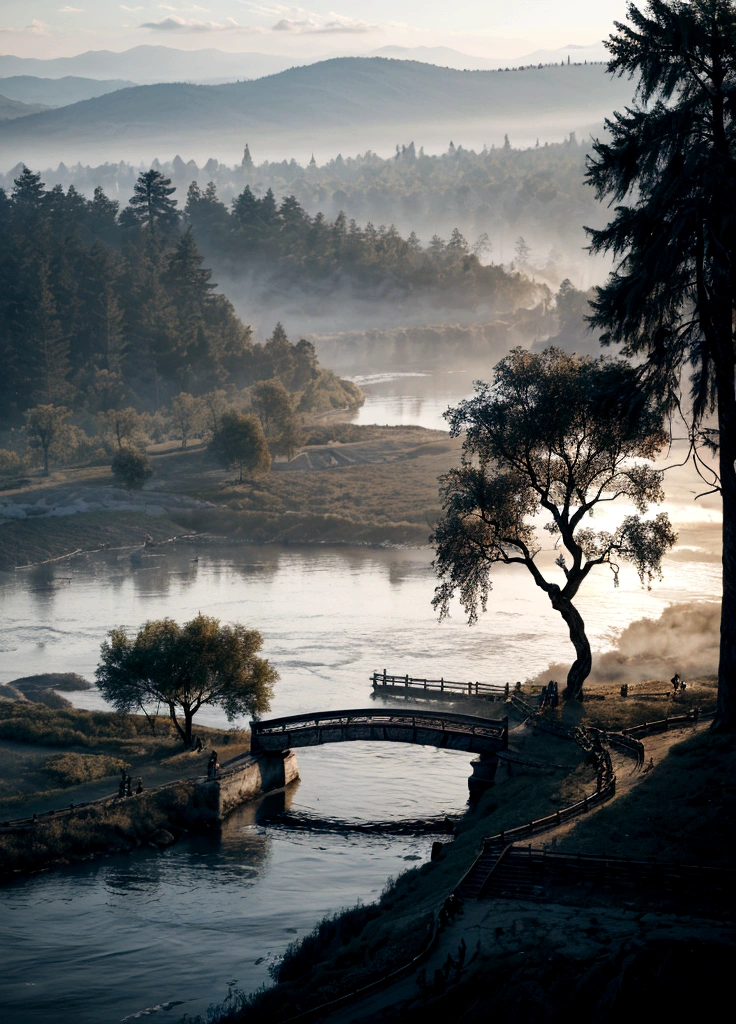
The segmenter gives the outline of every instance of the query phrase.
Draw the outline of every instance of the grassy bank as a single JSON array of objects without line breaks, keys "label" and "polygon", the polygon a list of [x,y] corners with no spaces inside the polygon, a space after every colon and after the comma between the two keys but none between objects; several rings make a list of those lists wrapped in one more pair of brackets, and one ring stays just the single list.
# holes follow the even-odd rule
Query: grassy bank
[{"label": "grassy bank", "polygon": [[0,876],[61,866],[76,860],[84,860],[105,853],[128,852],[143,844],[166,845],[187,830],[202,828],[214,821],[214,813],[198,799],[193,781],[182,781],[164,789],[85,808],[72,815],[45,820],[27,828],[0,832]]},{"label": "grassy bank", "polygon": [[580,820],[572,830],[558,841],[556,849],[586,853],[600,853],[644,859],[650,857],[683,863],[704,863],[733,867],[736,844],[736,752],[732,737],[707,730],[672,747],[667,757],[660,761],[641,783],[613,803],[603,808],[593,818]]},{"label": "grassy bank", "polygon": [[10,571],[15,568],[59,558],[79,550],[90,551],[99,549],[143,545],[147,534],[159,542],[183,532],[182,527],[166,517],[156,517],[136,512],[107,512],[99,511],[60,517],[48,517],[12,520],[0,526],[0,571]]},{"label": "grassy bank", "polygon": [[155,719],[156,736],[152,734],[149,722],[144,716],[82,710],[71,707],[56,709],[33,701],[0,699],[0,814],[6,819],[17,818],[46,806],[59,807],[108,795],[115,790],[122,766],[134,777],[143,777],[146,787],[205,773],[207,759],[213,747],[232,757],[249,748],[249,735],[243,732],[218,730],[195,726],[195,732],[203,738],[202,752],[185,751],[169,720],[162,718]]},{"label": "grassy bank", "polygon": [[[359,426],[337,422],[310,428],[309,442],[290,463],[276,462],[271,472],[240,485],[232,472],[221,469],[202,445],[184,450],[167,444],[149,452],[154,473],[143,491],[126,493],[125,501],[139,504],[141,510],[85,512],[62,517],[40,516],[0,521],[0,571],[51,560],[73,552],[141,545],[148,535],[158,542],[186,533],[250,543],[425,545],[439,513],[438,478],[458,460],[460,446],[443,432],[414,427]],[[56,469],[50,478],[33,477],[28,484],[2,496],[6,501],[20,505],[70,505],[81,499],[104,504],[107,490],[113,503],[122,497],[107,469]],[[155,517],[146,512],[151,501],[166,513]]]}]

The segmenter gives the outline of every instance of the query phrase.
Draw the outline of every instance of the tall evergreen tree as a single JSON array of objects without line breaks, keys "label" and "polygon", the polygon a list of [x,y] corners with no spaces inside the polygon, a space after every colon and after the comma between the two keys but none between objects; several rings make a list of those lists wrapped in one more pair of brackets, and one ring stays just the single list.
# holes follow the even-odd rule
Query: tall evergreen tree
[{"label": "tall evergreen tree", "polygon": [[629,3],[627,24],[618,23],[607,45],[612,55],[608,71],[638,79],[638,103],[606,123],[610,141],[597,141],[587,177],[599,196],[616,203],[616,216],[603,230],[591,231],[593,252],[610,252],[618,260],[613,273],[593,303],[592,323],[604,330],[603,341],[621,343],[624,353],[644,358],[654,388],[674,388],[687,365],[694,366],[692,398],[696,426],[711,409],[717,413],[720,489],[723,505],[723,587],[717,725],[731,729],[736,727],[736,353],[734,342],[736,303],[736,5],[730,0],[650,0],[643,10]]},{"label": "tall evergreen tree", "polygon": [[176,210],[177,200],[170,198],[177,188],[171,186],[171,181],[158,171],[152,169],[140,175],[134,187],[134,193],[129,202],[129,207],[136,222],[142,226],[146,225],[151,232],[159,225],[165,229],[169,229],[176,225],[179,216]]}]

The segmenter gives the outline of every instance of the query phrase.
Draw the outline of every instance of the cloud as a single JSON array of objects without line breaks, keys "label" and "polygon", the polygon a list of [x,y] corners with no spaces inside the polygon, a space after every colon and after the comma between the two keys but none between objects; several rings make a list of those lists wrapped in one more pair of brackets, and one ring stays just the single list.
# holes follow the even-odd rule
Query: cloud
[{"label": "cloud", "polygon": [[276,32],[288,32],[302,34],[363,34],[378,30],[377,26],[351,19],[341,19],[329,21],[320,24],[310,20],[298,20],[282,19],[272,26],[272,30]]},{"label": "cloud", "polygon": [[58,13],[66,14],[70,14],[83,13],[84,9],[74,7],[67,5],[63,7],[58,9]]},{"label": "cloud", "polygon": [[33,19],[29,25],[21,27],[10,27],[0,28],[0,33],[17,34],[29,33],[37,35],[50,35],[50,26],[42,22],[37,19]]},{"label": "cloud", "polygon": [[119,8],[129,13],[137,12],[145,8],[142,6],[137,6],[133,7],[125,5],[126,4],[121,4]]},{"label": "cloud", "polygon": [[225,22],[205,21],[183,18],[177,15],[172,15],[158,21],[142,23],[139,27],[155,31],[191,33],[234,31],[241,32],[256,32],[260,30],[241,25],[232,18],[226,18]]},{"label": "cloud", "polygon": [[380,26],[360,20],[341,15],[331,11],[325,16],[304,8],[279,4],[267,5],[253,3],[248,0],[239,0],[250,12],[263,16],[274,17],[278,19],[271,27],[272,32],[300,34],[363,34],[380,30]]}]

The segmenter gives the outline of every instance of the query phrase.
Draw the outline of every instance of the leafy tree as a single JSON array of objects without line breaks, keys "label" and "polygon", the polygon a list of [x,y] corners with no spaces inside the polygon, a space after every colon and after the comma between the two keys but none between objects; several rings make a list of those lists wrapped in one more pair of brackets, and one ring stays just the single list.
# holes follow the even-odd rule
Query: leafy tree
[{"label": "leafy tree", "polygon": [[102,436],[109,445],[116,446],[118,451],[126,445],[130,446],[143,438],[145,432],[142,417],[131,406],[120,410],[109,409],[99,414],[97,419]]},{"label": "leafy tree", "polygon": [[186,748],[191,747],[193,718],[203,706],[223,707],[229,722],[244,714],[256,715],[268,710],[277,673],[267,660],[257,656],[263,644],[262,634],[239,625],[222,626],[217,618],[200,615],[182,626],[170,619],[148,621],[132,639],[124,628],[112,629],[101,647],[101,661],[96,673],[97,683],[104,698],[122,713],[163,705],[168,708],[170,718]]},{"label": "leafy tree", "polygon": [[116,452],[112,460],[111,469],[114,477],[128,489],[138,489],[142,488],[146,480],[150,478],[153,472],[147,455],[139,449],[126,444]]},{"label": "leafy tree", "polygon": [[201,398],[202,405],[208,417],[211,431],[213,435],[217,432],[222,414],[225,412],[228,406],[228,393],[223,389],[215,389],[204,394]]},{"label": "leafy tree", "polygon": [[29,439],[29,444],[32,450],[40,451],[43,461],[45,475],[49,475],[49,462],[52,457],[60,457],[63,451],[64,442],[68,432],[68,427],[67,423],[70,413],[66,408],[47,404],[34,407],[26,413],[25,431]]},{"label": "leafy tree", "polygon": [[303,442],[303,436],[298,423],[296,416],[291,415],[284,423],[280,434],[271,442],[270,446],[271,450],[274,455],[284,455],[291,462],[297,450]]},{"label": "leafy tree", "polygon": [[271,459],[266,439],[259,418],[252,414],[243,414],[230,410],[222,415],[219,426],[210,443],[210,449],[218,461],[227,468],[237,468],[239,472],[239,481],[242,482],[244,472],[251,476],[266,472],[270,469]]},{"label": "leafy tree", "polygon": [[129,209],[134,221],[142,226],[146,225],[152,234],[158,224],[167,229],[174,227],[178,221],[177,200],[170,198],[176,189],[171,186],[171,181],[158,171],[152,169],[141,174],[134,186],[134,193],[129,202]]},{"label": "leafy tree", "polygon": [[[626,515],[613,532],[592,529],[586,521],[599,506],[625,497],[642,514],[650,503],[663,500],[662,475],[641,461],[653,459],[666,440],[654,402],[631,401],[636,392],[636,371],[625,362],[574,357],[554,348],[537,355],[517,348],[496,366],[492,385],[477,383],[475,396],[447,413],[453,437],[465,432],[462,466],[444,476],[444,513],[432,537],[436,547],[435,569],[440,580],[433,603],[443,617],[449,613],[450,600],[457,590],[471,624],[486,607],[494,565],[523,564],[566,623],[577,656],[568,674],[565,697],[579,698],[593,662],[583,620],[573,602],[584,580],[596,566],[609,565],[617,585],[620,559],[633,562],[643,583],[661,575],[661,558],[676,539],[665,513],[644,521],[640,515]],[[556,561],[562,575],[561,584],[544,575],[537,562],[540,546],[534,522],[541,514],[549,519],[544,526],[564,549]]]},{"label": "leafy tree", "polygon": [[606,122],[609,140],[596,142],[587,177],[599,196],[617,204],[615,217],[603,230],[591,231],[593,252],[611,252],[618,264],[593,303],[592,323],[603,330],[603,343],[621,343],[624,353],[639,357],[652,390],[673,396],[684,368],[693,366],[692,389],[693,438],[697,447],[705,415],[716,411],[719,480],[723,506],[723,585],[717,726],[736,728],[736,349],[734,345],[736,295],[736,6],[729,0],[652,0],[643,10],[629,3],[628,24],[616,23],[617,32],[606,43],[612,55],[609,72],[637,78],[638,103]]},{"label": "leafy tree", "polygon": [[11,450],[0,448],[0,474],[6,474],[15,473],[20,468],[21,462],[20,458],[17,453]]},{"label": "leafy tree", "polygon": [[285,424],[293,415],[293,409],[291,396],[279,378],[272,379],[260,382],[253,386],[251,393],[251,403],[260,420],[267,438],[272,438],[283,431]]},{"label": "leafy tree", "polygon": [[188,438],[200,428],[202,420],[202,406],[200,400],[185,392],[182,392],[173,398],[171,403],[172,417],[177,427],[181,437],[181,449],[186,449]]}]

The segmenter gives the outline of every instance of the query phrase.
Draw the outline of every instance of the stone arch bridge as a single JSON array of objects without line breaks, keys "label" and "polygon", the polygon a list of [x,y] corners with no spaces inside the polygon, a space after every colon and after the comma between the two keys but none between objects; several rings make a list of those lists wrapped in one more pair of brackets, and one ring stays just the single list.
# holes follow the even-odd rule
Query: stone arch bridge
[{"label": "stone arch bridge", "polygon": [[496,720],[467,715],[414,709],[376,708],[317,712],[251,722],[251,753],[276,753],[299,747],[311,747],[327,743],[357,741],[401,742],[428,745],[480,755],[477,761],[472,762],[473,774],[468,780],[471,793],[493,784],[498,761],[497,753],[508,746],[508,718]]}]

